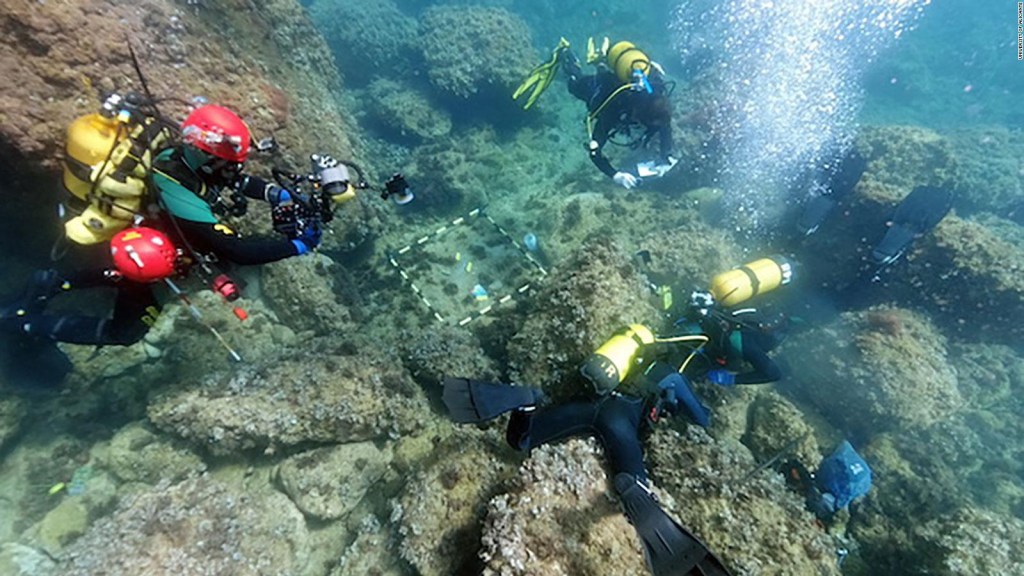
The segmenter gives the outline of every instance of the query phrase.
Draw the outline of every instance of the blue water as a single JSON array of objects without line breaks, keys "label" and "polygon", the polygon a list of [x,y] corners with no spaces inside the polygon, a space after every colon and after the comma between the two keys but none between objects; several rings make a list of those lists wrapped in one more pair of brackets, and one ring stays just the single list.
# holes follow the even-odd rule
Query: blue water
[{"label": "blue water", "polygon": [[[729,455],[691,471],[665,455],[666,429],[704,439],[682,421],[663,425],[649,449],[671,463],[654,483],[704,489],[743,507],[749,499],[793,500],[789,527],[827,542],[820,566],[850,574],[1019,574],[1024,526],[1024,475],[1019,444],[1024,420],[1020,272],[1024,265],[1024,63],[1019,59],[1017,3],[961,0],[767,0],[525,1],[302,0],[328,45],[338,67],[339,85],[308,93],[282,81],[279,89],[294,110],[287,127],[323,149],[286,151],[263,161],[304,166],[309,153],[338,153],[333,135],[316,132],[323,109],[344,119],[352,154],[375,186],[400,170],[417,194],[407,207],[381,201],[374,189],[341,208],[319,256],[245,272],[254,316],[243,324],[201,284],[183,282],[212,324],[247,360],[231,364],[207,329],[180,312],[146,345],[100,348],[63,345],[78,368],[60,390],[16,390],[0,381],[0,426],[0,541],[59,572],[74,561],[62,553],[87,541],[98,558],[114,557],[164,530],[169,561],[207,550],[226,574],[263,574],[231,563],[256,551],[231,548],[241,529],[235,506],[267,506],[288,519],[260,536],[301,527],[300,548],[317,557],[299,573],[334,576],[372,567],[387,573],[478,573],[483,567],[485,516],[515,502],[517,475],[540,475],[504,444],[503,424],[456,429],[443,413],[438,380],[448,375],[507,380],[534,373],[572,384],[585,355],[611,335],[595,329],[629,302],[669,324],[690,291],[716,273],[779,252],[799,263],[796,285],[768,296],[763,302],[791,309],[799,348],[780,349],[785,379],[777,386],[721,390],[701,380],[696,389],[713,414],[707,442]],[[562,35],[583,58],[588,38],[632,39],[663,67],[675,87],[672,93],[678,167],[628,192],[594,168],[587,156],[583,104],[568,93],[560,72],[535,108],[524,112],[509,94],[531,66],[546,60]],[[847,437],[874,469],[875,486],[827,536],[775,476],[755,489],[728,483],[762,460],[740,423],[769,390],[788,403],[778,436],[808,430],[822,456]],[[0,163],[12,209],[0,217],[1,293],[15,294],[31,270],[53,265],[46,255],[59,229],[50,205],[35,207],[33,182],[58,179],[58,172],[20,161]],[[601,574],[607,524],[592,535],[579,525],[605,513],[606,498],[545,517],[547,501],[530,503],[511,536],[528,540],[553,521],[571,549],[531,551],[531,559],[566,554],[570,573]],[[954,211],[942,236],[926,230],[891,268],[870,263],[871,248],[888,232],[894,205],[919,184],[951,189]],[[784,571],[786,561],[771,556],[776,508],[750,520],[692,508],[728,566],[755,550]],[[868,173],[810,237],[793,233],[793,221],[810,199],[829,194],[819,176],[835,173],[851,149],[868,157]],[[239,49],[204,4],[188,1],[174,25],[203,41]],[[308,62],[283,29],[266,40],[279,43],[258,80],[274,86],[273,71]],[[926,412],[933,401],[947,412],[934,421],[885,412],[887,372],[910,376],[892,404]],[[623,169],[654,160],[650,149],[607,146],[606,153]],[[539,492],[586,491],[587,473],[553,458],[572,475]],[[47,311],[111,311],[109,300],[70,297]],[[209,515],[228,543],[188,531],[196,515]],[[267,118],[257,94],[232,101],[247,118]],[[432,9],[500,9],[445,19]],[[239,225],[246,234],[268,230],[262,214]],[[859,345],[877,355],[845,364]],[[631,532],[608,546],[621,551],[634,544]],[[423,22],[435,17],[446,29],[424,30]],[[672,495],[678,511],[688,507],[681,490]],[[594,295],[617,295],[623,302],[591,301]],[[814,395],[835,386],[835,402]],[[899,424],[857,410],[875,408]],[[211,98],[236,90],[218,85]],[[67,492],[46,495],[60,481]]]}]

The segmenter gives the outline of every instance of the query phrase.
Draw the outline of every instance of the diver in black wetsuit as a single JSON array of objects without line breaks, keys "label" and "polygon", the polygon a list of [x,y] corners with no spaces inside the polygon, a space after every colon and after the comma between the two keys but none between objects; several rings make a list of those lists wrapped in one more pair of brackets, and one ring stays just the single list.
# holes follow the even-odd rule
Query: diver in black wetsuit
[{"label": "diver in black wetsuit", "polygon": [[[208,105],[195,109],[182,124],[182,144],[162,151],[155,159],[152,181],[163,210],[156,224],[179,246],[187,246],[194,255],[210,256],[221,265],[257,265],[307,253],[320,243],[319,229],[309,229],[297,239],[273,238],[242,238],[220,220],[222,215],[232,212],[239,215],[247,197],[275,204],[289,200],[288,192],[259,178],[241,174],[250,146],[251,136],[243,121],[234,113],[224,107]],[[88,270],[65,274],[50,270],[36,271],[23,293],[12,304],[0,310],[0,332],[49,341],[102,345],[131,345],[144,336],[161,310],[151,284],[132,281],[111,270]],[[118,291],[112,317],[75,314],[44,314],[45,307],[52,297],[68,290],[111,286]],[[234,206],[227,206],[222,193],[229,193]]]},{"label": "diver in black wetsuit", "polygon": [[[585,399],[552,406],[539,406],[543,398],[540,391],[526,387],[451,378],[445,381],[444,399],[455,422],[471,423],[488,420],[508,411],[512,412],[506,431],[506,439],[513,448],[524,451],[549,443],[577,436],[595,436],[604,448],[624,510],[642,539],[650,568],[655,575],[677,574],[691,576],[725,575],[729,573],[709,550],[663,510],[648,487],[648,477],[643,458],[642,439],[661,416],[682,414],[705,428],[710,422],[709,411],[697,398],[684,375],[666,361],[653,360],[622,385],[625,392],[614,391],[594,399]],[[657,345],[651,336],[639,350]],[[589,378],[595,374],[584,366],[583,374]],[[633,332],[627,332],[628,338],[644,339]],[[650,356],[664,355],[651,348]]]},{"label": "diver in black wetsuit", "polygon": [[[588,150],[591,160],[600,171],[625,188],[631,189],[637,186],[644,175],[614,167],[602,152],[606,143],[618,134],[630,138],[629,147],[647,146],[655,135],[659,141],[659,154],[651,171],[658,176],[664,175],[677,162],[673,157],[672,110],[667,83],[661,68],[629,42],[619,42],[607,52],[607,64],[600,62],[594,75],[584,75],[578,58],[569,50],[562,60],[562,66],[568,78],[568,91],[586,104],[588,112],[587,122],[589,133]],[[641,134],[630,133],[637,129]]]}]

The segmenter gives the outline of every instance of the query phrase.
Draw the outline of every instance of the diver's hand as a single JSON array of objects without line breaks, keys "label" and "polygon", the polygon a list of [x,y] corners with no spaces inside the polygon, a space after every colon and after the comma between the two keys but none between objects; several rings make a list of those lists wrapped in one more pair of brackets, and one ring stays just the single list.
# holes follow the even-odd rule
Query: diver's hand
[{"label": "diver's hand", "polygon": [[632,189],[639,185],[640,181],[637,177],[632,174],[627,172],[619,171],[613,176],[613,180],[618,184],[626,189]]},{"label": "diver's hand", "polygon": [[297,255],[304,255],[319,246],[322,234],[319,226],[308,226],[302,230],[298,238],[292,240],[292,244],[296,247]]},{"label": "diver's hand", "polygon": [[713,369],[708,372],[707,375],[708,380],[715,384],[725,387],[729,387],[735,385],[735,375],[727,370],[721,369]]}]

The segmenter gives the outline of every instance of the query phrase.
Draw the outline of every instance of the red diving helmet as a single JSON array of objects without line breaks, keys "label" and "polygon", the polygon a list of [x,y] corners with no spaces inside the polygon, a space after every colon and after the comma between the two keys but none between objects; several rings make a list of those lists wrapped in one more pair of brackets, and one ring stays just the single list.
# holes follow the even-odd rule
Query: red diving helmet
[{"label": "red diving helmet", "polygon": [[110,249],[115,267],[125,278],[138,282],[146,283],[160,281],[176,274],[179,255],[178,250],[164,233],[149,227],[138,227],[127,229],[117,233],[110,241]]},{"label": "red diving helmet", "polygon": [[234,112],[221,106],[213,105],[204,105],[192,111],[182,124],[181,134],[184,141],[213,156],[224,160],[241,164],[245,162],[250,148],[251,134],[243,120]]}]

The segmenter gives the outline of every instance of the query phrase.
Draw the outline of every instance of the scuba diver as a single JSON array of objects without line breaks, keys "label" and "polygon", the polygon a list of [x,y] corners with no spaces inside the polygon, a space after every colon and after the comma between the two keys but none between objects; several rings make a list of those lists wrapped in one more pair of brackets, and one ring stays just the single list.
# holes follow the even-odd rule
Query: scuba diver
[{"label": "scuba diver", "polygon": [[[750,309],[724,310],[793,281],[794,265],[783,257],[762,258],[714,277],[709,292],[695,291],[683,333],[659,339],[648,327],[636,323],[624,328],[600,346],[581,366],[580,373],[593,387],[594,394],[555,405],[546,405],[543,393],[535,388],[448,377],[444,383],[443,400],[454,422],[479,424],[511,411],[506,430],[506,440],[515,450],[528,451],[541,445],[583,435],[593,436],[602,444],[625,512],[643,542],[648,565],[655,575],[721,575],[729,573],[705,546],[663,510],[648,486],[648,476],[643,457],[642,439],[663,416],[681,416],[702,427],[710,426],[710,410],[700,402],[689,381],[697,374],[720,386],[773,382],[781,377],[781,369],[766,355],[779,341],[780,325],[754,322]],[[745,360],[753,369],[736,374]],[[705,360],[705,367],[693,362],[697,358]],[[679,356],[685,347],[689,354]]]},{"label": "scuba diver", "polygon": [[[609,40],[605,38],[600,49],[596,48],[592,37],[588,42],[587,63],[598,68],[594,74],[584,74],[579,60],[563,37],[553,52],[551,60],[536,67],[512,96],[516,99],[531,90],[524,107],[529,108],[550,84],[560,64],[567,77],[569,93],[587,105],[586,125],[588,132],[587,148],[590,159],[600,171],[626,189],[632,189],[641,184],[643,178],[664,176],[678,161],[673,157],[672,108],[669,98],[673,84],[665,79],[664,70],[631,42],[620,41],[609,48]],[[655,135],[659,141],[658,159],[637,164],[636,171],[617,169],[602,152],[609,140],[615,143],[617,135],[626,138],[625,146],[632,148],[648,147]]]},{"label": "scuba diver", "polygon": [[[70,367],[53,342],[93,345],[130,345],[143,338],[161,310],[153,291],[153,283],[187,271],[194,266],[214,277],[210,264],[263,264],[310,252],[320,243],[320,227],[307,227],[297,238],[242,238],[220,220],[222,216],[243,214],[247,199],[260,199],[274,206],[287,206],[291,200],[287,190],[256,177],[242,174],[252,140],[248,127],[232,110],[208,104],[194,109],[180,127],[181,144],[167,147],[172,139],[169,128],[136,101],[113,95],[104,104],[104,111],[82,117],[70,126],[64,182],[72,200],[80,202],[81,214],[65,222],[65,237],[78,244],[110,243],[115,267],[66,273],[43,269],[34,273],[22,293],[0,311],[0,332],[12,338],[20,351],[44,357],[63,367],[39,380],[47,384],[59,383]],[[48,302],[59,293],[103,286],[116,288],[113,316],[66,313],[45,314]],[[224,274],[213,278],[213,288],[230,300],[238,297],[237,286]],[[22,362],[23,358],[9,358],[8,372]],[[148,227],[128,228],[143,223]]]},{"label": "scuba diver", "polygon": [[[622,503],[624,512],[642,541],[648,566],[654,575],[727,576],[729,572],[707,547],[666,512],[650,488],[643,458],[641,439],[662,416],[702,409],[684,376],[669,366],[657,362],[628,382],[640,381],[637,386],[653,393],[642,396],[613,391],[595,399],[579,400],[552,406],[540,406],[544,394],[533,388],[447,377],[444,384],[444,401],[453,420],[460,423],[480,423],[511,412],[505,439],[516,450],[527,451],[544,444],[582,435],[594,435],[603,446],[614,477],[614,486]],[[639,331],[646,331],[644,327],[634,326]]]}]

